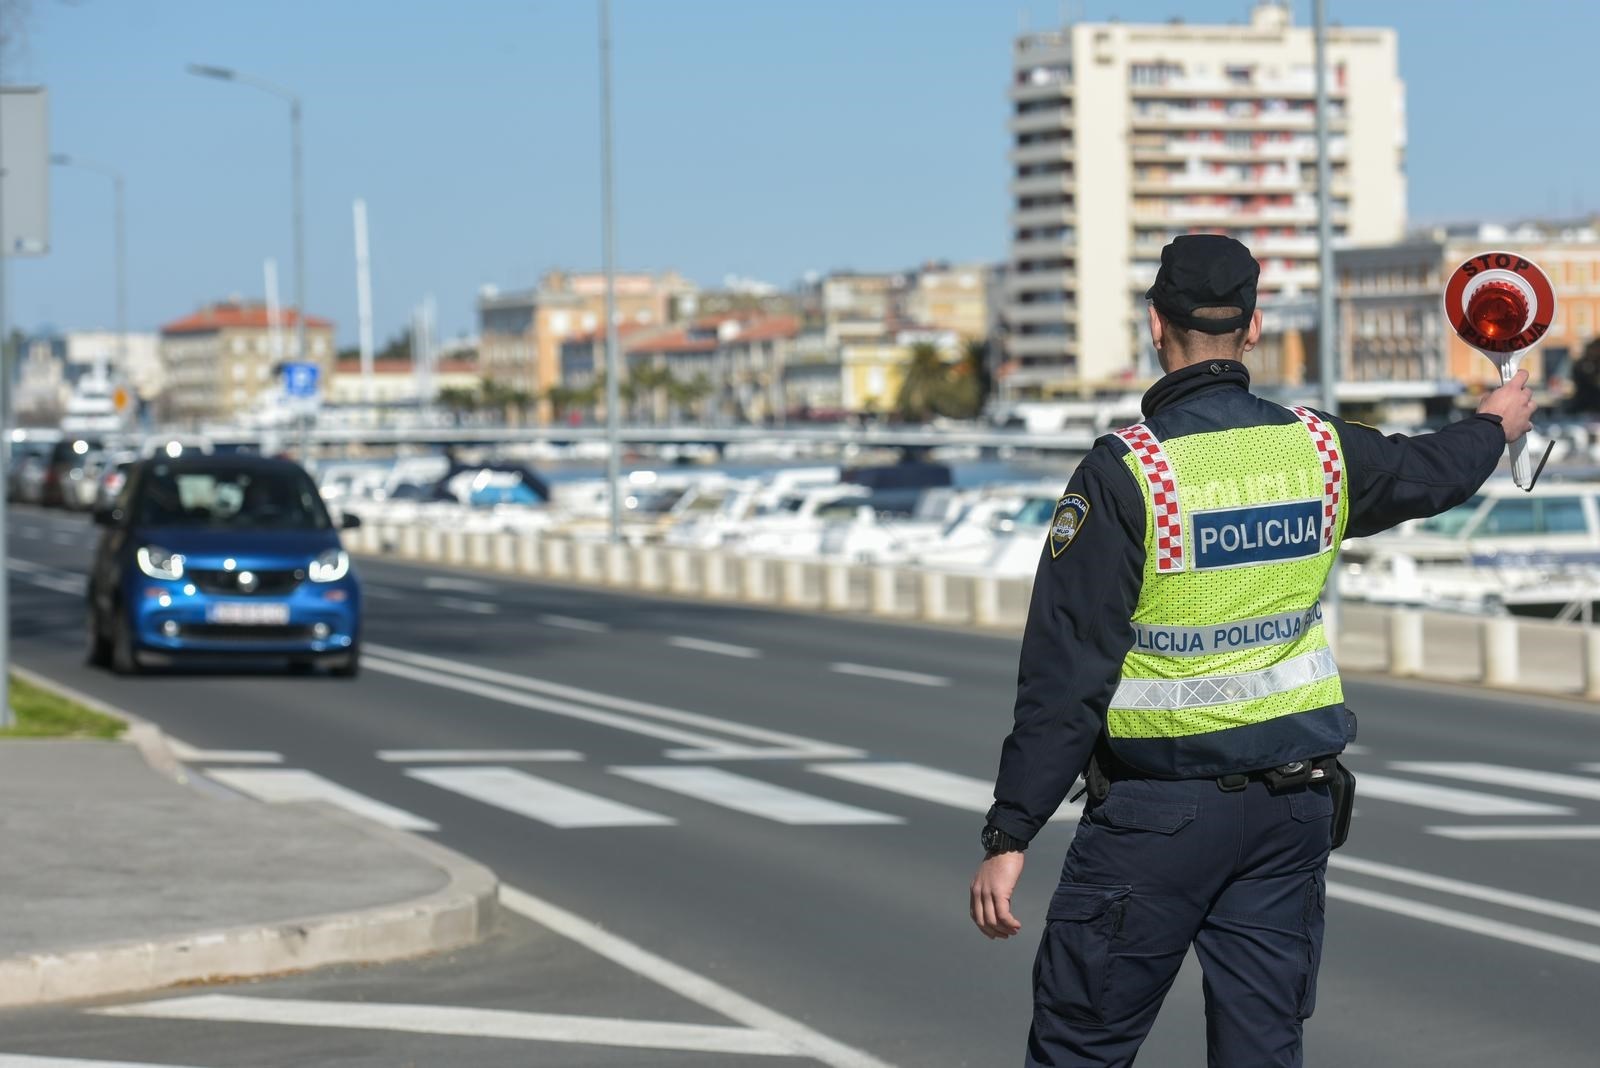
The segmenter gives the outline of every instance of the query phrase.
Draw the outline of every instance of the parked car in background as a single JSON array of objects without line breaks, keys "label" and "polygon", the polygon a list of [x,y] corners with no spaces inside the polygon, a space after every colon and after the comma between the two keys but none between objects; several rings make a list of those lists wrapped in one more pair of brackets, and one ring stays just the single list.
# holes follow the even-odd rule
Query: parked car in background
[{"label": "parked car in background", "polygon": [[[57,429],[19,428],[11,432],[6,490],[8,500],[31,500],[32,504],[38,501],[38,488],[42,486],[43,469],[61,436]],[[37,480],[34,494],[30,499],[21,496],[21,485],[25,467],[30,469],[29,478]]]},{"label": "parked car in background", "polygon": [[107,509],[113,505],[126,483],[128,474],[139,459],[137,453],[123,451],[109,454],[97,479],[95,501],[92,507],[96,510]]},{"label": "parked car in background", "polygon": [[103,446],[93,438],[69,436],[55,443],[48,459],[39,503],[55,507],[69,507],[75,495],[74,484],[84,479],[85,465],[90,462],[91,454],[98,452]]},{"label": "parked car in background", "polygon": [[360,664],[361,590],[340,536],[310,476],[293,462],[242,455],[218,456],[193,455],[175,459],[161,456],[140,461],[129,470],[127,487],[110,507],[96,512],[96,522],[104,528],[89,580],[87,636],[88,661],[125,674],[208,656],[275,658],[303,671],[322,663],[339,676],[355,676]]}]

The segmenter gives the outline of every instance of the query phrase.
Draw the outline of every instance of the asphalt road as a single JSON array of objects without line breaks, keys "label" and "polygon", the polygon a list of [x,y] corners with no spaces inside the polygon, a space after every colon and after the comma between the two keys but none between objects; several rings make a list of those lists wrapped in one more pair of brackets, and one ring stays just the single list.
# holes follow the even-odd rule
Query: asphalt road
[{"label": "asphalt road", "polygon": [[[81,578],[95,531],[77,517],[20,510],[11,523],[14,655],[19,663],[151,719],[196,750],[190,762],[233,788],[270,798],[343,788],[343,801],[395,824],[414,827],[492,866],[507,884],[793,1022],[817,1041],[794,1057],[717,1049],[731,1010],[674,971],[652,983],[595,940],[574,942],[520,917],[489,945],[444,959],[382,969],[339,971],[225,992],[249,1002],[21,1013],[0,1017],[0,1068],[11,1053],[193,1065],[670,1064],[1008,1065],[1021,1062],[1034,940],[1073,825],[1065,810],[1031,849],[1018,904],[1024,937],[991,944],[970,928],[965,905],[988,783],[1009,718],[1017,646],[1012,638],[589,591],[367,559],[358,565],[368,590],[368,667],[358,681],[217,669],[122,679],[82,666]],[[1362,779],[1356,826],[1330,877],[1329,930],[1316,1017],[1307,1026],[1310,1065],[1592,1066],[1600,1031],[1591,1007],[1600,953],[1600,715],[1573,702],[1354,678],[1346,690],[1362,721],[1361,746],[1349,761]],[[305,1003],[354,1001],[612,1017],[710,1028],[687,1052],[616,1048],[599,1028],[559,1042],[413,1033],[379,1025],[309,1027]],[[1141,1064],[1204,1064],[1200,977],[1190,961],[1149,1041]]]}]

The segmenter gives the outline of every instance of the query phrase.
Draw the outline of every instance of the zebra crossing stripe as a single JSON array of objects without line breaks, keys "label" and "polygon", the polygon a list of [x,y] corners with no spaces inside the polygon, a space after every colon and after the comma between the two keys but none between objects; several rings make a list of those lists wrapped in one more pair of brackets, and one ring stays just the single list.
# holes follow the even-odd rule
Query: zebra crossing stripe
[{"label": "zebra crossing stripe", "polygon": [[1572,815],[1574,810],[1562,806],[1416,782],[1363,772],[1358,775],[1358,796],[1361,801],[1374,800],[1388,801],[1463,815],[1486,816],[1553,816]]},{"label": "zebra crossing stripe", "polygon": [[850,825],[899,824],[905,822],[899,817],[825,799],[713,767],[674,766],[670,767],[616,767],[609,770],[620,776],[716,805],[789,825]]},{"label": "zebra crossing stripe", "polygon": [[675,819],[595,795],[508,767],[437,767],[408,769],[405,775],[483,803],[562,829],[616,827],[665,826],[675,824]]},{"label": "zebra crossing stripe", "polygon": [[1600,780],[1562,773],[1475,762],[1393,762],[1389,765],[1395,770],[1539,792],[1556,794],[1589,800],[1600,800]]},{"label": "zebra crossing stripe", "polygon": [[887,762],[835,763],[810,765],[808,770],[826,776],[976,813],[985,813],[993,805],[993,782],[911,763]]},{"label": "zebra crossing stripe", "polygon": [[346,1029],[667,1050],[770,1056],[797,1056],[805,1051],[797,1042],[768,1032],[746,1027],[688,1024],[452,1006],[246,997],[213,993],[90,1011],[108,1016]]},{"label": "zebra crossing stripe", "polygon": [[206,775],[213,780],[264,802],[324,801],[385,826],[408,831],[436,831],[440,828],[433,822],[345,787],[307,770],[275,768],[229,768],[207,770]]},{"label": "zebra crossing stripe", "polygon": [[198,1068],[198,1066],[185,1066],[147,1062],[135,1062],[113,1061],[0,1053],[0,1068]]}]

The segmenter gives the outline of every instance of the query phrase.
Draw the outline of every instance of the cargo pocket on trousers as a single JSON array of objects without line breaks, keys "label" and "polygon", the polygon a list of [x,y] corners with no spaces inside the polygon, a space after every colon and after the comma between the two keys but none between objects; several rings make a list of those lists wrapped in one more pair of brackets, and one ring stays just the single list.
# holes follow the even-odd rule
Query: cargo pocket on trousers
[{"label": "cargo pocket on trousers", "polygon": [[1073,1022],[1099,1024],[1101,1020],[1111,946],[1119,930],[1126,899],[1131,892],[1131,886],[1100,886],[1065,884],[1058,887],[1047,912],[1045,929],[1034,968],[1035,1008]]},{"label": "cargo pocket on trousers", "polygon": [[1315,1009],[1318,974],[1320,967],[1325,921],[1326,892],[1325,887],[1325,872],[1319,870],[1309,879],[1305,893],[1304,918],[1304,934],[1307,941],[1306,950],[1306,972],[1302,986],[1297,1015],[1302,1020],[1310,1018]]},{"label": "cargo pocket on trousers", "polygon": [[1290,812],[1293,819],[1302,823],[1333,816],[1334,804],[1329,787],[1325,784],[1311,784],[1289,795]]}]

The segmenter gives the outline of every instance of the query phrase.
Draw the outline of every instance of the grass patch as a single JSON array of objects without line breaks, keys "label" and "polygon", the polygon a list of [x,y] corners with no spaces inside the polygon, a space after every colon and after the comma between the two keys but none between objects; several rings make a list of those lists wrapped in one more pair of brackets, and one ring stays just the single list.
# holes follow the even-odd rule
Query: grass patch
[{"label": "grass patch", "polygon": [[10,698],[16,721],[10,728],[0,729],[0,738],[68,738],[113,739],[119,736],[126,727],[120,720],[85,707],[52,691],[35,686],[13,675],[10,680]]}]

